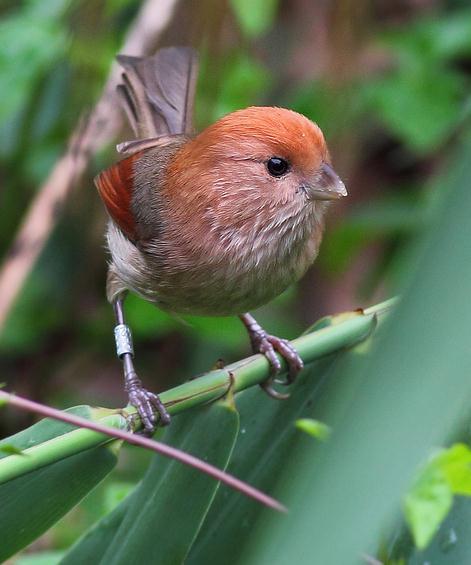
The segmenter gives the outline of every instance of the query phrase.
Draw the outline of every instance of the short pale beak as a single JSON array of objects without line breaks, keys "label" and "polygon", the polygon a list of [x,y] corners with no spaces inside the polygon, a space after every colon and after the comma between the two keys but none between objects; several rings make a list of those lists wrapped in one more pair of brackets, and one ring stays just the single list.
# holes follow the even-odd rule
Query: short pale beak
[{"label": "short pale beak", "polygon": [[329,164],[324,162],[321,166],[316,177],[315,182],[304,187],[310,200],[335,200],[345,196],[348,194],[344,183]]}]

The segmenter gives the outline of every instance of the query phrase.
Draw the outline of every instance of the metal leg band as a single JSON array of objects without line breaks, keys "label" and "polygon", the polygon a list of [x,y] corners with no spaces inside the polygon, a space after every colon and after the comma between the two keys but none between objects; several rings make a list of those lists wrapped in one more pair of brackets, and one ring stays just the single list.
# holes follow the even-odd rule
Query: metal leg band
[{"label": "metal leg band", "polygon": [[133,345],[131,331],[129,327],[125,324],[119,324],[114,327],[114,332],[116,347],[117,354],[120,359],[126,354],[134,355]]}]

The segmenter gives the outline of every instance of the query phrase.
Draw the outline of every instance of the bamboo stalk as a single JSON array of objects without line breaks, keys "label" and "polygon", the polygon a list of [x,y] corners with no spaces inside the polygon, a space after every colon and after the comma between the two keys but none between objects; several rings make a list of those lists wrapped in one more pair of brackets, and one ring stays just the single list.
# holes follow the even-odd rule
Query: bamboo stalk
[{"label": "bamboo stalk", "polygon": [[[129,405],[125,410],[120,409],[95,421],[51,408],[0,390],[0,404],[7,403],[24,410],[28,410],[75,425],[76,429],[24,450],[19,454],[14,454],[0,459],[0,484],[21,476],[86,450],[108,444],[117,446],[116,439],[144,447],[193,467],[234,488],[266,505],[279,511],[287,510],[279,502],[236,478],[197,458],[165,444],[133,433],[140,427],[135,408]],[[263,355],[255,355],[221,369],[212,371],[161,394],[161,398],[171,414],[176,414],[193,407],[218,400],[230,392],[235,393],[262,383],[269,375],[269,364]],[[367,338],[375,329],[379,316],[384,317],[397,301],[392,299],[367,309],[331,317],[321,329],[316,329],[300,337],[292,342],[305,363],[310,363],[325,356],[353,346]]]},{"label": "bamboo stalk", "polygon": [[[69,432],[43,442],[30,448],[23,450],[21,454],[15,454],[0,459],[0,484],[21,476],[86,450],[114,440],[107,435],[84,428],[78,428]],[[100,423],[106,426],[118,429],[127,429],[126,419],[117,413],[100,419]]]},{"label": "bamboo stalk", "polygon": [[[258,354],[230,365],[222,369],[211,371],[193,380],[161,393],[160,397],[170,414],[176,414],[189,408],[213,401],[224,396],[230,389],[235,393],[262,383],[269,375],[269,363],[263,355]],[[307,364],[332,353],[350,347],[367,337],[375,327],[376,321],[376,312],[372,308],[368,314],[354,313],[344,321],[299,337],[291,342],[303,360]],[[284,371],[286,369],[285,360],[280,357]],[[383,304],[378,306],[379,311],[385,308]]]},{"label": "bamboo stalk", "polygon": [[[135,408],[131,406],[95,421],[86,419],[29,401],[0,390],[0,400],[25,410],[34,411],[46,417],[53,417],[77,426],[84,426],[23,451],[21,455],[11,455],[0,460],[0,484],[9,480],[50,464],[82,451],[113,441],[117,438],[152,449],[158,442],[125,431],[129,427],[129,420],[125,417],[137,414]],[[188,409],[220,399],[230,391],[235,393],[261,383],[266,379],[269,373],[269,364],[263,355],[255,355],[218,370],[211,371],[195,379],[162,393],[160,396],[169,412],[174,415]],[[376,326],[377,313],[383,315],[394,305],[392,300],[367,309],[367,314],[360,312],[353,313],[338,323],[333,323],[329,326],[302,336],[292,342],[306,364],[325,356],[352,346],[369,336]],[[139,421],[133,420],[134,431],[139,428]]]}]

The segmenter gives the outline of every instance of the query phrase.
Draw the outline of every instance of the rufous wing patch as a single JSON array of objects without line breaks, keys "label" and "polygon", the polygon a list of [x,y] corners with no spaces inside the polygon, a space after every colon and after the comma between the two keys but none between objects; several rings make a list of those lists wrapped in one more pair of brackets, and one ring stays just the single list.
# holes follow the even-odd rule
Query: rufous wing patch
[{"label": "rufous wing patch", "polygon": [[112,219],[119,227],[132,241],[137,238],[135,221],[131,209],[131,202],[134,180],[134,161],[138,154],[134,154],[129,157],[118,162],[98,175],[94,180],[95,184],[108,212]]}]

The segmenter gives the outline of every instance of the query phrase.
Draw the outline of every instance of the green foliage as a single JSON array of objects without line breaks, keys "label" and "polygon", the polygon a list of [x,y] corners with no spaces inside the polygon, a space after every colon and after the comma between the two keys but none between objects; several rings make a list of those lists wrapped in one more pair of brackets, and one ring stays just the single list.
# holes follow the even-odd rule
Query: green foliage
[{"label": "green foliage", "polygon": [[[111,469],[108,460],[101,462],[97,454],[102,450],[115,456],[121,444],[115,441],[108,445],[108,437],[86,429],[75,429],[54,421],[45,420],[5,441],[1,444],[11,447],[0,462],[0,495],[18,504],[19,513],[15,518],[18,522],[23,514],[23,523],[12,522],[18,533],[4,549],[4,557],[23,546],[61,516],[85,493],[77,487],[92,489]],[[103,559],[125,560],[130,547],[147,547],[147,555],[151,550],[146,544],[154,541],[145,526],[164,520],[170,506],[177,515],[172,519],[180,525],[175,538],[167,537],[168,553],[178,552],[188,553],[203,522],[203,518],[211,504],[217,484],[200,473],[190,480],[194,488],[190,503],[184,486],[190,482],[188,470],[173,462],[161,461],[159,456],[141,484],[124,499],[73,551],[70,558],[83,563],[85,554],[104,555]],[[161,394],[173,414],[227,395],[227,400],[200,411],[199,416],[192,412],[172,425],[167,435],[171,443],[224,467],[229,460],[238,428],[238,414],[235,410],[233,393],[266,379],[268,369],[266,360],[260,356],[213,372]],[[338,321],[334,320],[297,340],[296,346],[307,362],[347,346],[368,335],[374,320],[373,311],[367,314],[341,315]],[[314,387],[308,396],[299,382],[292,403],[265,402],[264,410],[258,409],[260,390],[237,398],[237,408],[254,427],[266,426],[266,435],[272,432],[274,422],[282,415],[286,418],[310,415],[310,406],[318,391]],[[78,407],[72,412],[119,428],[126,427],[126,422],[119,411]],[[238,443],[241,453],[231,458],[231,463],[241,457],[244,463],[244,474],[258,469],[250,454],[251,443],[244,440],[248,431],[245,427],[240,430]],[[279,465],[279,456],[287,456],[298,433],[293,426],[287,426],[282,435],[284,448],[271,458],[271,465]],[[64,479],[62,467],[71,461],[80,471],[72,487]],[[47,486],[53,481],[60,481],[64,488],[57,488],[53,498],[37,488],[38,480]],[[24,501],[33,491],[36,511],[25,516]],[[97,464],[86,471],[79,464],[83,457],[97,457]],[[263,474],[271,485],[275,467],[264,465]],[[182,544],[183,520],[188,519],[186,544]],[[22,489],[24,497],[19,500],[14,491],[18,485],[28,485]],[[10,515],[0,513],[0,528],[9,521]],[[253,505],[243,513],[260,512],[260,506]],[[250,437],[257,442],[267,439],[265,434]],[[117,553],[111,556],[109,547],[112,541]],[[10,453],[12,444],[22,454]],[[259,459],[260,446],[252,453]],[[38,520],[42,514],[47,514],[48,520]],[[258,425],[252,418],[256,412],[259,419]],[[227,503],[226,493],[221,501]],[[207,435],[213,430],[218,430],[215,434]],[[331,356],[328,366],[336,356]],[[50,516],[51,504],[54,511]]]},{"label": "green foliage", "polygon": [[442,144],[465,116],[463,112],[463,101],[468,94],[469,82],[457,68],[453,68],[449,63],[461,56],[469,56],[471,52],[471,12],[469,9],[437,20],[423,20],[408,29],[386,34],[384,38],[385,45],[392,53],[396,59],[396,67],[394,71],[365,87],[371,98],[371,103],[380,118],[395,134],[415,151],[423,153],[432,151]]},{"label": "green foliage", "polygon": [[[80,541],[63,560],[64,565],[78,564],[92,560],[96,563],[128,563],[135,560],[150,561],[154,563],[182,563],[196,537],[218,487],[218,483],[204,475],[171,460],[156,456],[138,488],[116,508],[111,516],[93,529],[84,539]],[[225,469],[230,457],[238,431],[238,414],[226,404],[217,404],[196,413],[189,413],[179,418],[166,435],[169,443]],[[155,534],[156,524],[172,524],[163,535]],[[217,429],[219,433],[212,436],[212,441],[208,437],[208,430]],[[111,532],[110,521],[114,527]]]},{"label": "green foliage", "polygon": [[331,430],[327,425],[314,419],[307,418],[298,419],[295,423],[296,428],[297,428],[313,437],[318,439],[322,441],[326,441],[330,436]]},{"label": "green foliage", "polygon": [[420,549],[425,548],[436,533],[440,525],[451,509],[454,495],[464,495],[471,496],[471,450],[467,445],[458,444],[433,456],[426,466],[419,474],[412,487],[406,495],[404,503],[406,519],[411,529],[416,545]]},{"label": "green foliage", "polygon": [[468,212],[471,208],[471,194],[467,182],[471,173],[469,160],[462,159],[471,149],[471,139],[467,138],[449,166],[455,171],[453,190],[431,228],[415,253],[407,291],[389,325],[383,326],[379,340],[367,355],[349,355],[330,376],[317,416],[321,421],[328,421],[334,431],[329,442],[321,445],[316,441],[296,449],[287,461],[281,482],[274,493],[290,507],[290,521],[274,516],[258,523],[241,559],[247,563],[269,562],[274,560],[278,563],[307,562],[303,559],[314,548],[319,563],[346,563],[355,555],[377,554],[381,538],[386,535],[397,517],[398,501],[412,479],[417,467],[428,455],[432,447],[449,441],[450,433],[459,434],[469,423],[470,383],[468,373],[471,357],[466,328],[471,317],[471,305],[466,284],[453,285],[453,292],[449,292],[451,280],[471,281],[471,247],[457,243],[471,240],[471,225],[468,220]]},{"label": "green foliage", "polygon": [[1,445],[0,446],[0,452],[6,455],[24,455],[21,449],[18,448],[11,444],[5,443]]},{"label": "green foliage", "polygon": [[279,0],[231,0],[231,5],[237,18],[239,24],[243,32],[249,37],[255,37],[260,35],[269,30],[274,22],[279,3]]},{"label": "green foliage", "polygon": [[2,38],[2,48],[0,52],[0,89],[2,93],[2,104],[0,108],[0,127],[26,104],[28,95],[32,93],[35,83],[42,74],[62,57],[67,43],[67,34],[60,22],[69,4],[69,0],[55,0],[44,2],[37,0],[29,0],[21,10],[17,10],[0,23],[0,34]]},{"label": "green foliage", "polygon": [[[240,432],[233,455],[227,470],[239,477],[245,477],[248,482],[266,492],[276,492],[276,487],[287,474],[287,464],[299,448],[304,449],[313,439],[299,432],[294,426],[294,422],[300,419],[312,419],[317,416],[326,381],[342,354],[340,353],[316,362],[310,366],[293,388],[290,401],[281,403],[271,402],[261,396],[261,392],[253,388],[236,396],[236,405],[240,415]],[[245,563],[243,554],[254,534],[257,524],[269,519],[273,512],[264,508],[251,501],[241,499],[235,492],[223,487],[218,493],[201,531],[192,548],[187,561],[191,565],[222,562],[230,555],[233,563]],[[282,520],[285,525],[289,519],[285,515]],[[292,474],[291,479],[297,480]]]},{"label": "green foliage", "polygon": [[[27,545],[48,529],[70,510],[102,480],[113,468],[117,461],[116,455],[111,447],[98,447],[65,458],[53,464],[36,470],[32,473],[12,479],[0,485],[0,530],[2,534],[2,542],[0,546],[0,560],[3,561]],[[58,437],[69,431],[71,426],[52,420],[43,420],[31,428],[0,442],[0,447],[8,446],[7,452],[0,448],[0,462],[16,457],[26,460],[28,456],[24,454],[16,455],[9,453],[11,446],[19,451],[39,445]],[[91,410],[87,407],[78,407],[70,411],[85,418],[91,418]]]},{"label": "green foliage", "polygon": [[318,259],[331,273],[341,273],[347,268],[349,263],[367,244],[386,239],[393,236],[409,236],[419,232],[423,227],[426,217],[426,211],[423,206],[418,204],[412,200],[409,194],[403,195],[386,195],[378,200],[372,200],[367,207],[362,206],[352,209],[347,221],[335,227],[331,232],[327,234],[323,246],[325,253]]}]

